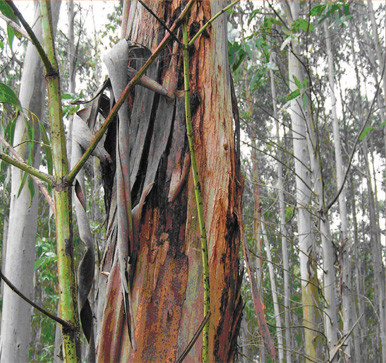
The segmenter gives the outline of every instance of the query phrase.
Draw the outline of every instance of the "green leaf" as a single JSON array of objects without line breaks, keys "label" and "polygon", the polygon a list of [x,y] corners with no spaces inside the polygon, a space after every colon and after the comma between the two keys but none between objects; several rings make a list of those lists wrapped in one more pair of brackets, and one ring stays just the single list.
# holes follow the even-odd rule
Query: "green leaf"
[{"label": "green leaf", "polygon": [[10,104],[16,106],[17,109],[21,110],[20,102],[14,91],[9,87],[6,84],[0,83],[0,103],[5,103]]},{"label": "green leaf", "polygon": [[9,144],[10,143],[12,146],[13,142],[14,134],[16,123],[16,122],[18,115],[16,114],[14,118],[9,122],[8,123],[5,129],[5,137]]},{"label": "green leaf", "polygon": [[30,198],[30,202],[29,207],[31,207],[33,199],[35,192],[34,183],[30,175],[28,178],[28,180],[27,185],[29,190]]},{"label": "green leaf", "polygon": [[294,91],[289,94],[286,98],[286,100],[287,102],[292,100],[296,98],[300,95],[300,90],[298,89]]},{"label": "green leaf", "polygon": [[63,93],[61,96],[62,99],[74,99],[74,96],[68,93]]},{"label": "green leaf", "polygon": [[321,15],[324,11],[327,5],[328,4],[318,4],[311,9],[310,14],[312,16],[314,16]]},{"label": "green leaf", "polygon": [[360,141],[362,141],[370,131],[371,131],[375,128],[373,126],[369,126],[365,128],[361,134],[359,138]]},{"label": "green leaf", "polygon": [[294,75],[293,74],[293,78],[297,87],[300,89],[302,89],[302,84],[298,78]]},{"label": "green leaf", "polygon": [[287,222],[291,220],[294,214],[294,208],[292,207],[287,207],[285,214],[285,219]]},{"label": "green leaf", "polygon": [[248,22],[248,26],[249,26],[251,22],[256,16],[256,15],[260,13],[260,9],[255,9],[255,11],[254,9],[249,17]]},{"label": "green leaf", "polygon": [[311,32],[309,31],[314,31],[315,29],[312,24],[307,21],[307,20],[301,18],[297,18],[292,24],[292,31],[295,33],[297,33],[300,29],[307,33]]},{"label": "green leaf", "polygon": [[306,77],[304,78],[302,84],[303,82],[303,88],[306,88],[307,86],[308,80]]},{"label": "green leaf", "polygon": [[232,67],[233,72],[235,72],[240,66],[243,60],[245,59],[246,55],[245,53],[241,55],[238,61],[233,64]]},{"label": "green leaf", "polygon": [[303,108],[306,109],[307,107],[306,108],[307,104],[307,97],[305,93],[303,93],[302,98]]},{"label": "green leaf", "polygon": [[22,179],[20,184],[19,189],[17,195],[17,197],[18,199],[23,189],[27,179],[28,175],[27,173],[23,171]]},{"label": "green leaf", "polygon": [[43,143],[43,150],[44,148],[47,164],[48,173],[53,176],[53,170],[52,153],[50,143],[44,124],[38,119],[38,122],[41,135]]},{"label": "green leaf", "polygon": [[[18,19],[13,12],[12,8],[9,5],[9,4],[2,0],[0,2],[0,12],[8,18],[12,20],[18,24],[20,24]],[[7,29],[8,41],[11,51],[14,37],[16,34],[19,38],[21,36],[20,33],[16,32],[11,26],[7,25]]]}]

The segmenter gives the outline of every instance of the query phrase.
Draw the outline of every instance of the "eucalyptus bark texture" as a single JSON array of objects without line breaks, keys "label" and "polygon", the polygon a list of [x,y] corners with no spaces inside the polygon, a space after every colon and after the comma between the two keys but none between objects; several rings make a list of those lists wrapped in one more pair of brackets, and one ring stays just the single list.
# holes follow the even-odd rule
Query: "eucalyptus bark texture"
[{"label": "eucalyptus bark texture", "polygon": [[[185,123],[184,98],[169,99],[137,85],[127,100],[126,115],[120,112],[118,123],[110,125],[104,145],[125,178],[130,177],[131,198],[133,210],[133,237],[128,275],[131,305],[130,314],[132,337],[136,348],[132,350],[125,318],[117,250],[118,223],[117,210],[119,185],[113,173],[104,176],[109,214],[106,245],[101,264],[102,275],[99,284],[97,320],[97,358],[98,362],[139,361],[175,361],[182,353],[203,319],[203,303],[202,262],[199,230]],[[227,21],[224,13],[197,40],[190,52],[191,106],[196,158],[200,177],[208,241],[211,296],[211,313],[209,325],[209,360],[225,362],[234,359],[242,305],[240,294],[239,254],[239,224],[241,188],[237,164],[233,126],[230,71],[227,59]],[[126,2],[128,15],[126,38],[153,51],[164,37],[166,30],[139,2]],[[182,47],[173,39],[162,52],[155,65],[148,70],[147,75],[159,82],[170,93],[183,89]],[[194,3],[188,18],[188,40],[214,15],[224,7],[224,1]],[[181,1],[174,0],[170,2],[144,1],[170,27],[185,6]],[[116,156],[117,130],[123,121],[127,124],[129,134],[119,135],[119,151],[127,146],[130,159],[127,169]],[[183,362],[196,362],[201,360],[202,340],[201,335]],[[178,29],[175,34],[182,40],[182,29]],[[137,58],[137,64],[130,64],[138,70],[141,64]],[[146,188],[154,182],[151,190]]]}]

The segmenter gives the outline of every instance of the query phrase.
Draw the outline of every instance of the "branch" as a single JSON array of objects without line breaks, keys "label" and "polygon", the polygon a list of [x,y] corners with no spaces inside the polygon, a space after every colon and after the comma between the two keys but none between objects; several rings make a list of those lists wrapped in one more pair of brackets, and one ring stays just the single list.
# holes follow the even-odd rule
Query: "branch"
[{"label": "branch", "polygon": [[363,124],[355,140],[354,144],[349,160],[347,169],[345,173],[344,178],[340,187],[338,191],[332,200],[327,206],[326,211],[327,211],[332,207],[339,197],[339,196],[343,189],[349,173],[352,162],[360,136],[361,136],[369,120],[372,113],[372,111],[380,89],[383,77],[385,71],[385,67],[383,67],[382,74],[378,83],[376,91],[371,105],[366,119]]},{"label": "branch", "polygon": [[31,39],[31,41],[35,46],[36,49],[40,56],[45,67],[47,73],[55,73],[55,71],[51,63],[48,58],[35,34],[29,25],[24,18],[15,5],[12,0],[6,0],[7,4],[11,7],[14,13],[18,18],[26,30]]},{"label": "branch", "polygon": [[143,2],[144,1],[138,0],[141,5],[154,17],[155,17],[160,24],[168,31],[175,41],[176,40],[182,47],[183,45],[183,44],[176,36],[161,19]]},{"label": "branch", "polygon": [[10,26],[15,30],[21,34],[27,39],[32,42],[31,38],[30,37],[26,31],[22,29],[19,25],[12,20],[5,16],[4,14],[0,13],[0,18],[1,18]]},{"label": "branch", "polygon": [[353,325],[349,331],[343,336],[334,348],[331,353],[329,361],[332,362],[337,354],[351,334],[356,326],[357,325],[364,314],[363,312],[362,314]]},{"label": "branch", "polygon": [[192,46],[195,41],[198,37],[214,20],[225,12],[239,2],[241,0],[236,0],[224,8],[211,18],[195,35],[190,41],[187,46],[188,46],[188,48]]},{"label": "branch", "polygon": [[208,312],[201,323],[194,335],[183,352],[180,356],[176,361],[175,363],[179,363],[183,362],[183,361],[195,343],[204,327],[207,322],[208,321],[211,314],[212,313]]},{"label": "branch", "polygon": [[[42,183],[40,179],[34,175],[30,175],[40,189],[43,194],[44,195],[54,214],[55,216],[55,208],[52,199],[44,185]],[[16,151],[4,138],[0,136],[0,140],[6,147],[15,157],[18,161],[23,162],[24,162],[20,155],[16,152]]]},{"label": "branch", "polygon": [[51,176],[47,174],[42,172],[35,168],[29,165],[23,161],[19,161],[2,152],[0,152],[0,159],[4,160],[6,162],[15,166],[31,175],[35,176],[37,178],[46,182],[50,185],[53,185],[53,180]]},{"label": "branch", "polygon": [[[128,84],[125,89],[120,96],[115,105],[108,115],[100,129],[96,134],[89,147],[78,162],[74,167],[69,173],[67,177],[67,182],[70,183],[72,182],[79,171],[83,166],[92,153],[98,143],[101,139],[108,127],[115,117],[128,95],[130,91],[133,87],[139,80],[144,73],[154,61],[164,47],[171,38],[171,34],[166,34],[163,39],[146,62]],[[195,0],[190,0],[180,15],[176,20],[170,30],[173,31],[180,25],[181,21],[187,14],[195,2]]]},{"label": "branch", "polygon": [[74,327],[72,325],[58,317],[52,314],[43,308],[39,306],[32,301],[28,298],[21,292],[17,289],[3,273],[0,268],[0,279],[2,279],[8,286],[14,292],[25,301],[33,307],[42,313],[55,321],[65,327],[71,330],[74,330]]}]

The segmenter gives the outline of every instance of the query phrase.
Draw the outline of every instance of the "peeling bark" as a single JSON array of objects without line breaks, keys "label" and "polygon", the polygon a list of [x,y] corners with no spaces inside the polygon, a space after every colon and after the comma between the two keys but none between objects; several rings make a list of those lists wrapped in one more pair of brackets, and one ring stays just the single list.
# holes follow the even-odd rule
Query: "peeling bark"
[{"label": "peeling bark", "polygon": [[[102,276],[98,299],[98,343],[97,354],[99,362],[124,361],[175,361],[184,350],[203,319],[203,293],[200,239],[185,127],[184,100],[177,98],[173,100],[137,86],[129,103],[130,111],[128,144],[130,159],[130,179],[132,206],[136,207],[145,191],[145,187],[155,182],[138,217],[138,233],[134,233],[132,256],[130,260],[131,298],[135,325],[134,336],[137,349],[131,349],[127,331],[122,325],[124,319],[116,252],[117,245],[116,190],[109,190],[112,196],[107,240],[101,267],[103,272],[110,272],[108,278]],[[201,182],[208,238],[211,296],[211,312],[209,338],[210,361],[230,361],[234,358],[242,304],[240,294],[241,280],[239,274],[239,225],[235,215],[239,215],[241,190],[239,171],[236,167],[232,111],[230,70],[227,62],[226,15],[222,15],[211,25],[207,36],[201,36],[190,53],[191,71],[192,112],[197,161]],[[156,49],[166,30],[137,2],[129,2],[126,38],[143,45],[150,50]],[[154,66],[147,72],[147,76],[157,81],[171,94],[182,88],[182,50],[177,42],[171,42],[165,49]],[[222,1],[196,3],[191,10],[188,23],[189,39],[193,36],[194,22],[201,26],[224,6]],[[180,1],[145,3],[170,26],[183,8]],[[200,337],[186,358],[186,363],[200,360],[202,341]],[[115,142],[113,126],[107,134],[107,143]],[[110,144],[105,147],[109,152],[115,148]],[[140,64],[130,64],[132,68],[139,69]],[[181,38],[179,29],[175,34]]]}]

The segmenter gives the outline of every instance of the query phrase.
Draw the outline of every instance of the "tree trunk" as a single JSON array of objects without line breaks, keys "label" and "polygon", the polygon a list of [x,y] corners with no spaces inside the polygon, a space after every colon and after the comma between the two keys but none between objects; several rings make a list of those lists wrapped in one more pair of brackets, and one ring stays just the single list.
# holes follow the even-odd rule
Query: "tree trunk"
[{"label": "tree trunk", "polygon": [[[348,334],[354,322],[353,319],[355,309],[352,288],[352,284],[351,280],[352,276],[350,255],[351,253],[351,240],[348,234],[348,223],[346,203],[346,188],[344,187],[341,192],[338,199],[341,224],[340,246],[342,253],[342,302],[343,324],[343,334]],[[324,21],[324,29],[326,40],[328,59],[328,69],[330,93],[332,108],[334,144],[337,182],[336,183],[337,190],[338,192],[344,180],[344,175],[339,122],[337,115],[336,104],[336,100],[334,87],[334,68],[333,55],[330,36],[327,21]],[[349,339],[347,342],[346,353],[350,359],[355,349],[354,339]]]},{"label": "tree trunk", "polygon": [[[278,161],[277,165],[278,181],[277,187],[278,189],[279,211],[282,251],[284,283],[283,302],[284,309],[285,331],[286,362],[287,363],[292,363],[291,345],[290,316],[290,296],[289,273],[289,264],[288,253],[287,236],[285,214],[286,210],[285,205],[284,192],[283,161],[284,163],[283,153],[278,147],[278,153],[277,157]],[[273,70],[271,66],[270,71],[271,88],[273,104],[274,117],[276,120],[276,135],[278,144],[281,145],[279,131],[280,125],[278,121],[277,102],[276,89]],[[275,60],[272,53],[269,61],[273,64]]]},{"label": "tree trunk", "polygon": [[272,258],[268,238],[264,224],[263,219],[261,223],[262,230],[262,234],[266,251],[268,263],[269,272],[271,287],[275,318],[278,346],[279,358],[279,362],[283,362],[284,360],[283,340],[282,333],[282,328],[280,312],[276,286],[275,275],[273,268]]},{"label": "tree trunk", "polygon": [[[310,172],[306,166],[309,165],[309,156],[306,139],[306,125],[300,105],[299,100],[295,99],[291,101],[290,115],[292,123],[294,156],[296,179],[296,198],[298,214],[298,229],[300,261],[302,294],[303,316],[306,361],[311,362],[317,359],[317,345],[318,340],[317,327],[317,310],[316,303],[318,300],[318,282],[316,269],[315,244],[314,237],[311,228],[311,217],[309,209],[311,202],[311,194],[310,187],[311,183]],[[300,75],[302,66],[296,56],[299,52],[299,46],[293,42],[292,46],[293,52],[289,52],[289,74],[290,92],[298,89],[293,80],[293,76],[301,79]],[[299,1],[286,1],[283,5],[290,24],[299,17]]]},{"label": "tree trunk", "polygon": [[[109,217],[108,236],[101,268],[104,273],[99,287],[98,336],[98,362],[129,361],[175,361],[182,353],[203,319],[203,296],[201,250],[196,207],[186,137],[184,103],[182,99],[169,100],[137,86],[128,101],[130,122],[120,116],[119,123],[129,122],[130,135],[125,135],[130,157],[130,175],[124,170],[124,178],[130,176],[131,198],[135,208],[143,192],[147,198],[146,204],[140,203],[134,222],[134,238],[130,269],[133,333],[136,349],[131,349],[128,331],[123,313],[122,288],[115,251],[117,242],[116,193],[113,186]],[[201,183],[208,241],[211,297],[211,313],[209,327],[209,361],[232,361],[235,355],[236,342],[240,321],[241,307],[239,266],[239,227],[241,186],[236,164],[233,131],[230,72],[227,58],[226,15],[222,15],[208,29],[204,36],[200,36],[190,54],[192,109],[196,156]],[[130,4],[126,38],[154,50],[165,34],[165,30],[139,2],[125,2]],[[182,50],[174,40],[165,48],[156,65],[147,73],[172,93],[182,88]],[[192,7],[188,20],[189,37],[225,5],[220,1],[198,3]],[[145,2],[170,27],[183,8],[180,1],[168,2]],[[184,361],[198,362],[201,355],[202,339],[200,337]],[[114,153],[115,147],[114,125],[107,135],[106,149]],[[146,188],[155,182],[150,192]],[[175,33],[181,39],[181,30]]]},{"label": "tree trunk", "polygon": [[[359,242],[357,216],[357,207],[354,189],[353,177],[351,173],[350,178],[350,188],[352,197],[349,199],[351,200],[353,232],[354,234],[353,240],[354,252],[354,272],[356,284],[356,297],[358,308],[358,316],[364,316],[364,309],[365,309],[363,301],[363,291],[361,282],[362,280],[362,274],[361,270],[362,262],[359,257]],[[367,344],[364,343],[365,336],[366,334],[362,324],[359,324],[357,329],[353,333],[358,332],[356,335],[355,361],[361,362],[363,357],[367,357]]]},{"label": "tree trunk", "polygon": [[[35,253],[35,243],[38,213],[38,205],[37,201],[38,191],[34,186],[35,191],[32,199],[26,183],[18,196],[22,178],[22,174],[19,168],[12,167],[11,199],[7,245],[6,261],[4,273],[19,290],[30,299],[33,295],[33,284]],[[2,312],[1,335],[1,362],[7,363],[12,362],[27,362],[31,335],[30,321],[31,315],[31,306],[5,286]],[[45,85],[43,75],[43,66],[35,47],[29,42],[24,62],[19,98],[22,106],[26,111],[27,116],[31,121],[30,112],[34,113],[41,120],[44,114],[43,109],[44,105]],[[28,156],[29,148],[23,141],[28,139],[25,123],[21,115],[16,122],[13,144],[20,145],[16,149],[25,160]],[[34,31],[40,41],[42,37],[39,7],[39,3],[35,3],[35,22]],[[54,25],[58,22],[59,11],[61,2],[55,0],[52,12]],[[40,161],[40,149],[35,143],[33,147],[34,166],[38,168]],[[33,123],[35,139],[38,140],[39,128],[37,122]]]},{"label": "tree trunk", "polygon": [[[362,150],[364,158],[368,198],[368,207],[367,211],[369,214],[371,248],[370,249],[373,262],[374,276],[374,291],[375,299],[377,302],[377,312],[380,322],[377,328],[377,334],[381,344],[376,344],[377,347],[381,347],[382,362],[385,360],[385,278],[380,237],[379,230],[379,222],[376,217],[374,196],[372,186],[371,176],[368,158],[368,151],[367,142],[366,138],[362,142]],[[360,82],[359,67],[354,46],[354,40],[351,36],[352,54],[358,87],[359,99],[362,100]],[[361,101],[358,104],[358,112],[361,117],[365,117],[363,107]]]}]

